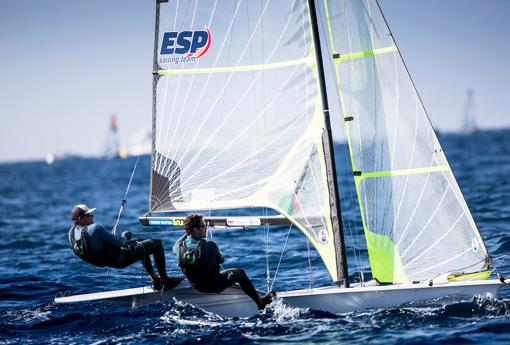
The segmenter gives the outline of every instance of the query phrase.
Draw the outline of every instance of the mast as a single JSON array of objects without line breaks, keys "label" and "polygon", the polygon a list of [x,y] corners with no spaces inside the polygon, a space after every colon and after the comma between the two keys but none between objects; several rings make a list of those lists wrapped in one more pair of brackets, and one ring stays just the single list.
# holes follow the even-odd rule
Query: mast
[{"label": "mast", "polygon": [[[151,171],[150,178],[150,191],[152,191],[153,179],[153,175],[152,171],[154,166],[155,138],[156,134],[156,123],[157,101],[157,84],[160,77],[157,72],[159,68],[158,61],[158,53],[159,31],[160,9],[160,4],[168,2],[168,0],[156,0],[155,22],[155,26],[153,58],[153,67],[152,72],[153,76],[152,91],[152,132],[151,155],[151,163],[150,167]],[[149,204],[148,209],[150,210],[151,197],[149,197]]]},{"label": "mast", "polygon": [[332,136],[328,101],[327,97],[321,48],[316,9],[314,0],[308,0],[316,55],[321,96],[323,108],[325,127],[322,138],[324,149],[328,185],[329,189],[329,199],[336,257],[336,263],[338,275],[337,285],[341,285],[343,281],[344,287],[349,287],[349,280],[345,248],[344,235],[342,223],[339,194],[337,183],[337,177]]}]

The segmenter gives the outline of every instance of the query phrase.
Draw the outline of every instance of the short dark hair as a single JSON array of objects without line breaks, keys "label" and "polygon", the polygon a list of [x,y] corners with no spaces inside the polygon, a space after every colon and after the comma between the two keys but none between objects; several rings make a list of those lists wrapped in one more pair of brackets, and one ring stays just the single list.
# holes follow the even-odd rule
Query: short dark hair
[{"label": "short dark hair", "polygon": [[191,233],[191,232],[194,228],[198,228],[202,225],[203,219],[203,215],[194,213],[187,216],[184,221],[184,226],[187,234]]}]

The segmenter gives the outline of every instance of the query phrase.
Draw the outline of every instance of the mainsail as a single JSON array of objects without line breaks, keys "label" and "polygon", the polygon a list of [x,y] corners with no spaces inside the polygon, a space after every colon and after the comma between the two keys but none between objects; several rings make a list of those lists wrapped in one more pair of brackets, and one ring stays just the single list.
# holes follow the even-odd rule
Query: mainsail
[{"label": "mainsail", "polygon": [[339,255],[341,249],[334,246],[338,237],[333,231],[332,211],[339,206],[332,204],[328,176],[332,176],[325,158],[326,145],[324,139],[326,129],[309,8],[306,0],[251,1],[233,0],[200,1],[196,0],[175,0],[158,6],[156,29],[157,51],[155,55],[152,168],[150,212],[158,212],[263,207],[274,209],[289,219],[304,233],[317,249],[334,281],[344,280]]},{"label": "mainsail", "polygon": [[490,258],[421,102],[376,0],[348,0],[336,1],[324,0],[327,21],[341,108],[344,117],[354,176],[373,276],[380,282],[391,283],[421,281],[447,273],[471,273],[488,269],[491,265]]}]

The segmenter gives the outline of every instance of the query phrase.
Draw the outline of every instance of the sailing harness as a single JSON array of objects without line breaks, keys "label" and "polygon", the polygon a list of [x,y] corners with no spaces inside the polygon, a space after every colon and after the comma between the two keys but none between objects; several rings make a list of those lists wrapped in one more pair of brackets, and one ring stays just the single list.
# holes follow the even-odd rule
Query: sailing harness
[{"label": "sailing harness", "polygon": [[100,267],[104,267],[114,262],[120,253],[120,249],[114,246],[104,242],[101,248],[97,253],[91,254],[89,247],[89,239],[87,229],[89,228],[86,226],[82,227],[81,230],[80,238],[76,241],[74,234],[76,227],[73,226],[69,231],[69,238],[73,252],[77,256],[81,259],[96,266]]},{"label": "sailing harness", "polygon": [[183,240],[179,244],[179,265],[184,273],[193,275],[195,273],[201,268],[207,265],[205,258],[203,254],[203,246],[205,242],[203,239],[200,239],[197,246],[194,248],[187,248]]}]

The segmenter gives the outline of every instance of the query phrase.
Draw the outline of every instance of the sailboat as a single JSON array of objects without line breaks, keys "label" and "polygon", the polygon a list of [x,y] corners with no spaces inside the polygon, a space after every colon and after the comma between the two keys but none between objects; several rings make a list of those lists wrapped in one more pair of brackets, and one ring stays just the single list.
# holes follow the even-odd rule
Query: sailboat
[{"label": "sailboat", "polygon": [[464,106],[463,111],[463,116],[462,133],[466,135],[475,134],[480,132],[480,127],[479,127],[476,119],[475,102],[474,90],[470,87],[466,92],[466,97]]},{"label": "sailboat", "polygon": [[[454,176],[380,8],[376,0],[345,0],[337,1],[289,0],[267,1],[217,0],[157,1],[153,70],[152,172],[150,178],[150,210],[139,219],[143,225],[183,226],[183,218],[173,212],[224,210],[225,216],[206,217],[209,226],[251,227],[289,224],[300,230],[320,255],[331,278],[332,286],[291,291],[277,291],[277,296],[289,305],[337,313],[396,306],[411,302],[450,298],[470,298],[476,295],[497,296],[503,280],[489,278],[495,268]],[[352,171],[373,280],[354,284],[349,279],[331,126],[331,118],[344,122]],[[99,300],[135,306],[174,298],[222,315],[244,317],[257,313],[255,304],[235,285],[218,295],[197,292],[184,281],[174,289],[161,293],[146,287],[55,298],[57,303]],[[232,209],[244,210],[249,208],[274,210],[279,215],[241,216],[227,213]]]}]

